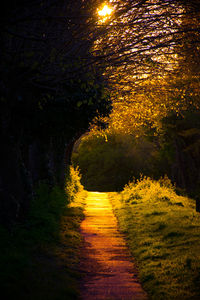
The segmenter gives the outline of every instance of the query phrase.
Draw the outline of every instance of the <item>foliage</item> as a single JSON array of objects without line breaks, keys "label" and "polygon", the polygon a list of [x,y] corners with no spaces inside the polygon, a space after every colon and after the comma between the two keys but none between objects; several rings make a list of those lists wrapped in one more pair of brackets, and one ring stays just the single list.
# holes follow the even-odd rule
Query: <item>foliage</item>
[{"label": "foliage", "polygon": [[[199,11],[197,3],[183,0],[177,1],[137,1],[132,4],[128,5],[127,0],[117,7],[117,16],[111,21],[110,25],[117,24],[110,29],[107,29],[107,34],[100,41],[97,46],[101,48],[101,42],[104,46],[103,51],[106,49],[104,43],[109,43],[108,52],[117,48],[117,53],[127,51],[115,58],[121,60],[115,65],[107,68],[107,74],[113,88],[111,96],[113,103],[113,109],[109,119],[106,119],[111,129],[122,133],[140,135],[144,135],[144,128],[149,128],[155,131],[159,130],[161,120],[172,113],[181,115],[182,111],[193,110],[199,110],[200,105],[199,96],[200,81],[199,64]],[[128,8],[121,15],[119,11],[123,8]],[[127,27],[125,31],[122,24]],[[170,15],[170,23],[167,22]]]},{"label": "foliage", "polygon": [[136,139],[132,136],[121,135],[113,132],[103,131],[97,133],[94,132],[82,138],[78,148],[72,155],[72,160],[74,164],[79,166],[82,177],[82,182],[86,189],[90,190],[107,191],[121,190],[126,183],[134,177],[139,178],[141,173],[147,175],[151,175],[157,172],[155,161],[156,150],[153,143],[143,138],[139,139]]},{"label": "foliage", "polygon": [[[94,188],[98,189],[107,186],[107,190],[115,190],[122,188],[132,177],[139,178],[141,174],[157,179],[161,176],[167,175],[176,185],[178,190],[183,189],[190,195],[199,201],[199,173],[200,167],[199,156],[200,145],[199,134],[200,130],[199,115],[199,111],[194,106],[189,109],[180,110],[179,113],[173,110],[167,112],[166,116],[158,115],[157,123],[156,127],[151,128],[140,123],[140,131],[137,130],[138,122],[134,119],[128,118],[129,107],[125,115],[122,110],[112,112],[107,129],[100,130],[98,125],[93,124],[90,134],[83,138],[79,146],[77,153],[72,154],[75,164],[79,165],[83,176],[83,182],[89,189]],[[118,125],[121,121],[124,127],[120,129]],[[133,129],[131,122],[136,122]],[[116,124],[112,123],[115,117]],[[97,175],[96,169],[100,170]],[[132,111],[134,115],[134,107]]]},{"label": "foliage", "polygon": [[83,187],[81,183],[81,177],[80,172],[78,167],[74,168],[75,167],[71,166],[69,168],[69,174],[67,178],[66,183],[65,190],[68,197],[68,199],[70,202],[74,200],[78,192],[83,192]]},{"label": "foliage", "polygon": [[[94,49],[96,56],[100,55],[104,55],[107,67],[105,74],[112,88],[113,111],[110,123],[112,127],[121,131],[127,132],[140,131],[141,125],[157,127],[159,119],[166,115],[171,110],[176,112],[183,108],[186,109],[191,105],[199,107],[199,98],[198,94],[199,84],[199,12],[197,3],[183,0],[171,1],[136,1],[132,2],[124,0],[125,1],[112,1],[113,6],[115,11],[105,25],[104,32],[104,36],[99,38],[96,43]],[[109,47],[105,46],[109,43]]]},{"label": "foliage", "polygon": [[79,226],[83,216],[83,207],[85,192],[79,192],[78,197],[73,196],[74,201],[70,205],[69,201],[70,197],[61,189],[56,185],[50,190],[47,184],[41,183],[36,190],[36,195],[31,204],[29,215],[25,223],[16,225],[11,231],[1,226],[0,231],[1,240],[0,255],[0,261],[1,269],[0,273],[1,289],[1,294],[5,300],[14,297],[22,299],[62,299],[67,296],[67,299],[78,299],[78,289],[77,278],[80,276],[78,272],[78,261],[81,238],[79,231]]},{"label": "foliage", "polygon": [[122,192],[121,193],[123,201],[132,203],[133,202],[135,203],[141,199],[148,202],[149,203],[152,201],[163,201],[169,201],[172,203],[171,204],[176,201],[177,196],[174,189],[175,189],[168,177],[165,175],[166,176],[162,177],[157,181],[153,180],[149,177],[142,177],[138,180],[135,182],[131,182],[125,186]]},{"label": "foliage", "polygon": [[155,135],[159,132],[161,125],[163,119],[172,114],[181,116],[189,111],[198,112],[200,106],[199,92],[199,74],[195,73],[191,74],[185,74],[181,67],[180,74],[178,74],[162,78],[154,76],[155,78],[144,83],[140,91],[132,89],[127,96],[123,96],[113,93],[113,102],[111,114],[104,119],[110,129],[121,133],[132,134],[139,136],[146,134],[146,130],[150,130],[154,131]]},{"label": "foliage", "polygon": [[174,188],[167,178],[157,181],[144,177],[139,181],[133,182],[126,186],[122,193],[110,193],[110,198],[119,223],[119,228],[125,235],[131,253],[136,260],[138,266],[140,279],[144,288],[152,299],[198,299],[200,295],[199,283],[200,261],[199,247],[200,227],[199,214],[195,212],[195,205],[194,200],[181,196],[176,195]]}]

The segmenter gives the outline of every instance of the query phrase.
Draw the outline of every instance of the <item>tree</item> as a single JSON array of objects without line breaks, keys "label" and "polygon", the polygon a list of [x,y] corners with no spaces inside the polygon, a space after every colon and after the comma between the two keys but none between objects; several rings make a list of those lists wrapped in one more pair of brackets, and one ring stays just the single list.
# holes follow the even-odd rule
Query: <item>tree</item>
[{"label": "tree", "polygon": [[[130,111],[135,120],[142,124],[145,119],[147,123],[153,124],[155,115],[165,116],[167,112],[173,110],[177,112],[192,105],[199,107],[199,98],[197,94],[199,87],[199,80],[194,73],[190,80],[187,68],[193,60],[193,68],[198,69],[199,47],[199,11],[195,2],[185,1],[141,1],[112,1],[115,11],[105,24],[99,24],[105,34],[96,41],[93,51],[96,59],[103,57],[106,68],[104,74],[113,90],[112,98],[114,105],[113,116],[118,109],[119,115],[121,115],[120,111],[126,111],[125,115]],[[193,99],[187,95],[193,93]],[[116,121],[120,121],[116,116]]]},{"label": "tree", "polygon": [[89,123],[97,113],[103,114],[109,112],[109,103],[108,98],[104,91],[101,73],[98,68],[90,64],[91,57],[90,50],[92,41],[88,38],[92,24],[91,3],[77,0],[72,5],[70,1],[35,1],[30,2],[22,1],[7,1],[1,11],[1,79],[0,83],[1,91],[1,150],[1,170],[0,174],[1,190],[1,202],[0,206],[1,216],[1,221],[8,224],[12,223],[26,215],[31,197],[33,196],[34,186],[45,179],[51,186],[55,184],[64,185],[64,176],[74,140],[88,128]]},{"label": "tree", "polygon": [[113,110],[110,121],[110,126],[129,132],[141,130],[141,126],[158,127],[160,120],[172,111],[179,114],[183,110],[194,108],[199,109],[199,45],[200,41],[199,34],[199,12],[195,1],[117,1],[112,5],[116,7],[116,11],[104,24],[100,24],[104,31],[104,36],[98,39],[94,47],[94,52],[98,59],[102,53],[106,67],[104,74],[113,89],[112,97],[113,101]]}]

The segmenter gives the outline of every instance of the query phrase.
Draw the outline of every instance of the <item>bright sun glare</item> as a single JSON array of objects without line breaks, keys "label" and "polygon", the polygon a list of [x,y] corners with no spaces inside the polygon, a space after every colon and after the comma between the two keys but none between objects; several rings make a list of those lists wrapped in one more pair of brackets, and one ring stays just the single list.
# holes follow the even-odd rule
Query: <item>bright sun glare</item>
[{"label": "bright sun glare", "polygon": [[103,16],[104,17],[110,15],[112,13],[113,9],[107,5],[104,5],[103,8],[98,10],[98,12],[99,16]]}]

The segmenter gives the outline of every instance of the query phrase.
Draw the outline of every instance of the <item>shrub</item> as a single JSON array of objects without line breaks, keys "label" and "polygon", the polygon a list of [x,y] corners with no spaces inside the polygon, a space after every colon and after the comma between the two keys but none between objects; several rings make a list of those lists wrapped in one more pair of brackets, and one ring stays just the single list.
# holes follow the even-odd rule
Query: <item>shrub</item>
[{"label": "shrub", "polygon": [[69,202],[73,201],[77,193],[83,191],[83,187],[80,181],[81,180],[81,176],[79,170],[79,168],[77,167],[70,166],[68,172],[68,174],[66,182],[65,191],[68,197]]},{"label": "shrub", "polygon": [[177,194],[175,193],[175,189],[171,182],[169,178],[166,175],[158,181],[154,180],[149,177],[143,177],[141,176],[140,180],[135,181],[131,182],[125,186],[123,191],[122,193],[122,197],[125,202],[131,202],[134,198],[134,201],[140,201],[140,199],[143,199],[148,202],[153,201],[158,201],[169,202],[169,204],[176,205],[177,203]]}]

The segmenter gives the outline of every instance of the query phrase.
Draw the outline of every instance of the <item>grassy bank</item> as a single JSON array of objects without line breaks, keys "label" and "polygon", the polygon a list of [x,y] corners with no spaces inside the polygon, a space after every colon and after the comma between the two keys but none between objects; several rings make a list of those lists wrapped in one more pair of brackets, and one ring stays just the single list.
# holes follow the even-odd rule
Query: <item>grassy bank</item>
[{"label": "grassy bank", "polygon": [[200,214],[195,212],[195,205],[194,201],[188,198],[177,195],[169,180],[165,179],[156,182],[144,177],[141,181],[127,185],[122,193],[110,193],[110,197],[119,225],[120,230],[125,234],[129,248],[139,267],[139,276],[144,288],[148,293],[151,299],[161,299],[165,300],[182,299],[200,299]]},{"label": "grassy bank", "polygon": [[22,224],[18,224],[9,231],[4,228],[0,227],[0,241],[1,245],[0,250],[0,274],[1,296],[5,299],[12,299],[45,300],[78,299],[78,281],[79,275],[78,268],[81,237],[79,233],[79,226],[83,216],[83,209],[86,193],[81,187],[74,183],[74,179],[70,178],[66,186],[67,194],[57,186],[50,190],[46,184],[41,184],[36,191],[36,196],[32,202],[30,212],[26,222]]}]

